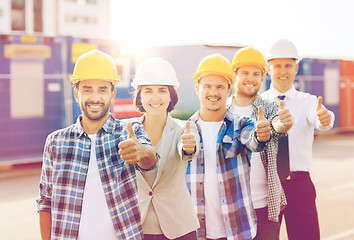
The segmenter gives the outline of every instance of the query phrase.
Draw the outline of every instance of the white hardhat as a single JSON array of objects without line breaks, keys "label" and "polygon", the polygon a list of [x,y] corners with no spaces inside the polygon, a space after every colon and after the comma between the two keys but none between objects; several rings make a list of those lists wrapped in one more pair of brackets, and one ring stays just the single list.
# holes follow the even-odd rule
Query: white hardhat
[{"label": "white hardhat", "polygon": [[265,55],[265,60],[268,61],[277,58],[291,58],[295,59],[297,63],[301,60],[299,56],[296,48],[294,44],[288,40],[284,39],[283,39],[274,43],[267,53]]},{"label": "white hardhat", "polygon": [[151,85],[161,85],[174,86],[176,89],[179,85],[179,83],[174,69],[170,63],[165,60],[161,58],[153,57],[155,58],[150,58],[146,60],[140,64],[136,71],[135,77],[133,80],[131,85],[136,89],[138,86]]}]

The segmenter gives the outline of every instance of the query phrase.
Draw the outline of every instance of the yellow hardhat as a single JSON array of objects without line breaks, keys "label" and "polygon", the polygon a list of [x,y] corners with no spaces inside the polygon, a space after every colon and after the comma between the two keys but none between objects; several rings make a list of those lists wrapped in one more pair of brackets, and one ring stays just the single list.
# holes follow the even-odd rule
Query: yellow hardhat
[{"label": "yellow hardhat", "polygon": [[194,74],[194,79],[195,83],[198,83],[199,78],[207,74],[213,74],[220,75],[226,78],[229,82],[230,86],[234,85],[235,79],[234,73],[232,69],[231,64],[228,59],[227,59],[223,56],[219,54],[213,54],[203,58],[199,64],[197,71]]},{"label": "yellow hardhat", "polygon": [[117,74],[116,66],[112,57],[107,54],[102,52],[98,50],[93,50],[88,52],[81,55],[76,62],[74,70],[72,76],[70,76],[70,79],[73,84],[75,84],[81,80],[95,79],[102,80],[110,81],[114,85],[119,82],[120,78]]},{"label": "yellow hardhat", "polygon": [[257,50],[251,47],[246,47],[239,49],[235,54],[232,63],[232,68],[236,73],[237,68],[244,65],[250,65],[255,66],[261,68],[264,74],[266,73],[266,68],[265,70],[266,64],[263,55]]}]

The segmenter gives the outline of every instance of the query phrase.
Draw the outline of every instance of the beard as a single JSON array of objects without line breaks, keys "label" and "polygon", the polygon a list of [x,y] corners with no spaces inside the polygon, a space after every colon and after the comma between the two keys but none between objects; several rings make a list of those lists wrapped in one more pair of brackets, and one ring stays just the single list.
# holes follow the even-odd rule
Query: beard
[{"label": "beard", "polygon": [[238,94],[240,96],[251,98],[252,98],[258,95],[258,92],[257,91],[248,93],[239,91]]},{"label": "beard", "polygon": [[[81,105],[81,109],[83,113],[88,119],[97,121],[100,120],[106,116],[109,111],[110,107],[110,105],[106,105],[105,103],[101,102],[96,103],[90,102],[86,102],[82,104]],[[95,113],[90,113],[87,108],[89,107],[87,106],[91,104],[99,104],[103,107],[102,108],[99,112]]]}]

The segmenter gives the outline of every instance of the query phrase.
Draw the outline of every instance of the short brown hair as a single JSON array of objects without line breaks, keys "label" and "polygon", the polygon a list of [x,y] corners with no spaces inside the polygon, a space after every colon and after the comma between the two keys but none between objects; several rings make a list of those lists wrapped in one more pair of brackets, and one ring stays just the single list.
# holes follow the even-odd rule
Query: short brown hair
[{"label": "short brown hair", "polygon": [[[142,113],[146,112],[143,106],[142,105],[141,98],[141,94],[142,86],[139,86],[135,91],[133,97],[133,102],[134,106],[138,112]],[[171,100],[167,109],[167,112],[171,112],[174,108],[175,106],[178,102],[178,96],[176,91],[174,87],[172,86],[167,86],[170,93],[170,98]]]}]

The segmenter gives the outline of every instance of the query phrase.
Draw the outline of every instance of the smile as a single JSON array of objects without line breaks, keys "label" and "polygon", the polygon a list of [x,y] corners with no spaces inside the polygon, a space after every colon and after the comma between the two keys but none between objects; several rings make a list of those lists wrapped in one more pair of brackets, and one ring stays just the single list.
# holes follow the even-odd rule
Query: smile
[{"label": "smile", "polygon": [[162,104],[151,104],[149,105],[153,108],[158,108],[162,106]]},{"label": "smile", "polygon": [[220,98],[216,97],[207,97],[207,100],[212,102],[216,102],[220,100]]},{"label": "smile", "polygon": [[103,104],[87,104],[85,105],[91,109],[96,110],[97,110],[103,107]]}]

